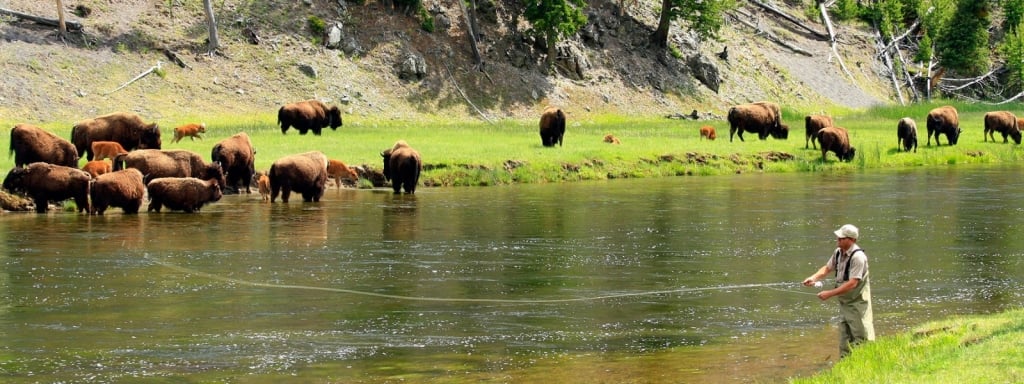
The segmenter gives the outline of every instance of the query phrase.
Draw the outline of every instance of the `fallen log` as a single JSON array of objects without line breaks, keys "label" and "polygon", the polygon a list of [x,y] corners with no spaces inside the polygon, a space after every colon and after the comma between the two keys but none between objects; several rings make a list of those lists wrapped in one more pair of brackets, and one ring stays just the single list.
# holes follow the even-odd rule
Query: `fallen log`
[{"label": "fallen log", "polygon": [[770,32],[762,29],[745,19],[739,17],[734,14],[729,14],[732,18],[755,30],[756,33],[764,35],[767,39],[789,49],[794,52],[801,54],[805,56],[812,57],[812,53],[806,50],[781,39]]},{"label": "fallen log", "polygon": [[782,17],[787,20],[812,34],[819,39],[826,39],[828,36],[802,23],[802,21],[771,5],[757,0],[749,0],[753,3],[764,9]]},{"label": "fallen log", "polygon": [[[56,19],[52,19],[33,15],[20,12],[3,8],[0,8],[0,15],[5,15],[12,16],[17,18],[31,21],[37,23],[55,27],[59,27],[60,21]],[[77,32],[82,30],[83,28],[82,24],[74,21],[65,21],[65,25],[68,31]]]}]

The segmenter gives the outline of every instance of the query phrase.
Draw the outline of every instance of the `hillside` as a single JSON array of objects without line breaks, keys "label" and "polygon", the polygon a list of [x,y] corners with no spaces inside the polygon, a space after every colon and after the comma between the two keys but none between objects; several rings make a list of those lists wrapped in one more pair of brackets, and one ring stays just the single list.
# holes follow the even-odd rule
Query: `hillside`
[{"label": "hillside", "polygon": [[[62,39],[53,28],[5,16],[0,19],[0,71],[0,120],[9,122],[62,123],[118,110],[130,110],[168,125],[208,115],[270,116],[284,103],[312,97],[343,106],[347,124],[359,124],[361,120],[396,120],[440,117],[473,119],[534,118],[547,103],[562,106],[574,119],[593,114],[660,115],[698,111],[708,116],[722,116],[729,105],[756,100],[778,100],[791,109],[815,111],[834,106],[860,108],[889,101],[887,83],[873,57],[873,41],[867,31],[846,27],[840,30],[841,55],[856,80],[844,76],[826,41],[812,39],[805,31],[747,2],[729,17],[721,41],[698,44],[675,24],[669,42],[679,48],[681,59],[647,45],[646,38],[656,25],[658,1],[637,2],[620,18],[616,2],[592,1],[587,10],[590,24],[573,45],[585,56],[583,79],[564,70],[549,76],[540,71],[541,56],[523,35],[524,23],[512,17],[520,12],[498,3],[479,12],[483,71],[475,70],[458,3],[425,3],[437,22],[434,33],[423,32],[417,19],[393,12],[379,3],[358,4],[321,0],[215,1],[223,54],[207,55],[205,43],[207,35],[201,1],[128,0],[113,3],[102,0],[65,1],[68,19],[84,24],[84,31]],[[342,50],[326,49],[309,31],[307,19],[312,15],[342,27]],[[697,80],[685,60],[698,54],[718,69],[721,83],[717,94]],[[54,3],[34,0],[2,0],[0,7],[55,19]],[[397,65],[411,55],[423,58],[426,65],[423,79],[400,80]],[[160,61],[165,76],[149,75],[115,92],[111,92]],[[764,38],[769,33],[809,52],[812,56],[801,55]],[[176,53],[187,67],[170,64],[165,51]],[[86,18],[74,15],[76,5],[92,11]],[[253,30],[260,43],[252,45],[245,34]],[[788,8],[790,15],[803,18],[801,8]],[[728,61],[716,56],[728,45]],[[315,70],[316,78],[303,73],[302,66]],[[445,29],[441,16],[451,21]]]}]

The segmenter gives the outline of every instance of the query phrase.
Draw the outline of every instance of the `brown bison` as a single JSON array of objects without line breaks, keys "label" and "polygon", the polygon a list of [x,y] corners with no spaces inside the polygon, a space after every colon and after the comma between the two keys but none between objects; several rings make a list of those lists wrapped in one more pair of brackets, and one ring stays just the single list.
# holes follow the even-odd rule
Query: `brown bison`
[{"label": "brown bison", "polygon": [[79,212],[89,213],[89,191],[91,176],[87,173],[76,168],[69,167],[41,162],[34,162],[24,167],[14,168],[10,170],[3,182],[3,188],[13,193],[22,192],[34,201],[36,213],[46,213],[49,201],[57,202],[73,198]]},{"label": "brown bison", "polygon": [[393,190],[395,194],[399,194],[403,186],[406,194],[414,194],[422,168],[422,162],[419,153],[408,145],[404,140],[399,140],[393,147],[381,153],[383,160],[383,173],[386,180],[391,180]]},{"label": "brown bison", "polygon": [[984,114],[984,141],[991,137],[994,143],[995,141],[994,133],[1000,132],[1006,144],[1008,141],[1008,136],[1013,139],[1016,144],[1021,144],[1022,135],[1017,117],[1012,113],[1008,111],[995,111]]},{"label": "brown bison", "polygon": [[335,106],[328,107],[326,104],[317,100],[306,100],[285,105],[280,108],[278,112],[278,123],[280,124],[282,133],[285,134],[289,127],[293,127],[299,131],[300,135],[305,135],[310,129],[316,135],[321,135],[322,128],[330,126],[333,131],[343,125],[341,114],[340,110]]},{"label": "brown bison", "polygon": [[323,195],[327,178],[327,172],[328,158],[321,152],[315,151],[286,156],[274,161],[268,174],[271,192],[269,201],[274,202],[279,193],[283,202],[287,204],[292,190],[301,194],[304,202],[318,202]]},{"label": "brown bison", "polygon": [[93,141],[91,144],[91,150],[93,154],[93,160],[113,159],[119,155],[129,153],[120,143],[112,141]]},{"label": "brown bison", "polygon": [[112,165],[111,160],[93,160],[86,163],[81,169],[87,172],[94,178],[98,176],[112,171]]},{"label": "brown bison", "polygon": [[358,181],[358,173],[354,170],[350,168],[342,161],[333,159],[329,159],[327,169],[328,177],[333,178],[337,189],[340,189],[343,179],[353,180]]},{"label": "brown bison", "polygon": [[899,120],[897,128],[898,142],[898,150],[901,148],[906,151],[911,151],[911,148],[916,153],[918,143],[916,123],[911,117],[904,117]]},{"label": "brown bison", "polygon": [[167,177],[150,181],[147,186],[150,202],[146,212],[153,211],[159,212],[164,205],[171,210],[179,210],[189,213],[199,211],[206,203],[219,201],[222,196],[221,189],[218,181],[213,179],[207,180],[191,177]]},{"label": "brown bison", "polygon": [[268,175],[264,174],[260,174],[257,180],[257,187],[263,201],[270,202],[270,181]]},{"label": "brown bison", "polygon": [[606,134],[603,139],[603,142],[613,144],[617,144],[615,145],[621,144],[621,141],[615,136],[611,134]]},{"label": "brown bison", "polygon": [[716,139],[716,132],[714,127],[710,126],[701,126],[700,129],[700,137],[703,141],[705,138],[712,141]]},{"label": "brown bison", "polygon": [[13,153],[15,157],[15,166],[20,167],[30,163],[42,162],[70,167],[77,167],[79,153],[71,143],[39,127],[28,124],[18,124],[11,129],[9,153]]},{"label": "brown bison", "polygon": [[962,130],[959,127],[959,123],[957,110],[951,106],[943,106],[931,110],[928,114],[926,123],[927,129],[927,145],[930,145],[931,138],[934,134],[937,146],[941,145],[939,141],[939,134],[945,134],[949,145],[956,145],[960,134]]},{"label": "brown bison", "polygon": [[855,152],[855,148],[851,146],[848,133],[845,128],[832,126],[821,129],[818,133],[818,140],[822,153],[822,162],[826,161],[827,152],[831,151],[836,154],[839,160],[844,161],[850,161],[854,158]]},{"label": "brown bison", "polygon": [[197,138],[202,139],[201,133],[206,133],[206,127],[205,123],[195,124],[197,123],[188,123],[174,128],[174,137],[171,143],[176,143],[185,137],[189,137],[193,141]]},{"label": "brown bison", "polygon": [[782,121],[781,108],[777,103],[765,101],[759,101],[751,104],[760,105],[764,107],[769,109],[772,113],[774,121],[773,126],[778,127],[782,125]]},{"label": "brown bison", "polygon": [[125,150],[144,149],[161,149],[161,140],[159,128],[156,123],[145,123],[138,115],[131,113],[114,113],[80,121],[73,126],[71,135],[73,144],[80,155],[86,153],[86,160],[93,160],[94,155],[90,144],[94,141],[117,141]]},{"label": "brown bison", "polygon": [[142,205],[146,190],[142,173],[136,169],[131,168],[101,175],[93,181],[90,194],[92,202],[91,214],[102,215],[108,207],[120,207],[125,214],[137,214]]},{"label": "brown bison", "polygon": [[831,117],[824,115],[807,115],[805,118],[805,149],[807,149],[809,144],[816,149],[817,147],[815,141],[817,137],[817,132],[823,128],[833,126],[833,120]]},{"label": "brown bison", "polygon": [[777,139],[786,139],[788,136],[788,127],[780,122],[777,114],[774,109],[763,104],[754,103],[738,105],[731,108],[728,113],[727,118],[730,124],[730,141],[732,141],[735,133],[743,142],[743,131],[757,133],[760,140],[766,139],[769,135]]},{"label": "brown bison", "polygon": [[146,184],[155,179],[166,177],[194,177],[206,180],[215,179],[220,186],[225,186],[226,183],[221,165],[217,163],[206,163],[199,154],[186,150],[163,150],[147,149],[134,151],[118,156],[112,164],[115,171],[127,168],[135,168],[142,172]]},{"label": "brown bison", "polygon": [[552,147],[557,143],[561,148],[565,130],[566,118],[565,113],[560,109],[549,105],[543,112],[539,124],[539,130],[542,141],[542,145],[546,147]]},{"label": "brown bison", "polygon": [[225,193],[233,192],[240,192],[239,181],[245,186],[246,193],[251,193],[251,184],[255,170],[254,165],[255,149],[248,135],[244,131],[222,140],[214,146],[211,152],[211,160],[215,163],[219,163],[225,173],[226,183]]}]

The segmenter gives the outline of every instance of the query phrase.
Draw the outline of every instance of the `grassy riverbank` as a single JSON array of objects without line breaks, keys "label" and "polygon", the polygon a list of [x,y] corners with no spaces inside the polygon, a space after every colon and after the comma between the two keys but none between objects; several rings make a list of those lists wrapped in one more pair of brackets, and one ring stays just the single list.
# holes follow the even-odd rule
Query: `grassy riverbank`
[{"label": "grassy riverbank", "polygon": [[1024,354],[1019,347],[1024,341],[1024,310],[1018,309],[998,314],[961,317],[926,323],[905,334],[883,338],[862,347],[827,371],[813,377],[791,380],[796,384],[861,382],[868,383],[947,383],[951,384],[968,383],[1014,383],[1024,381]]}]

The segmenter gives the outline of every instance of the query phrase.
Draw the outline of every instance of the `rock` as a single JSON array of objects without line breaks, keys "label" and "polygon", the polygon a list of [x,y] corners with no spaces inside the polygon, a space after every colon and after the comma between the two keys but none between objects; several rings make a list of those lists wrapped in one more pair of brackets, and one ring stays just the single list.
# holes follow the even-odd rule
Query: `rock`
[{"label": "rock", "polygon": [[343,34],[342,24],[339,21],[339,23],[332,24],[327,33],[327,38],[325,42],[325,46],[329,49],[338,49],[341,45]]},{"label": "rock", "polygon": [[427,72],[426,63],[422,56],[414,54],[409,54],[398,66],[398,78],[405,80],[421,80],[426,76]]},{"label": "rock", "polygon": [[300,71],[309,77],[314,79],[318,78],[318,72],[312,65],[308,64],[299,64],[297,65]]},{"label": "rock", "polygon": [[556,45],[557,55],[557,65],[567,71],[567,75],[571,78],[578,80],[586,78],[587,72],[590,68],[590,64],[583,50],[578,42],[567,41]]},{"label": "rock", "polygon": [[693,76],[710,89],[716,93],[718,93],[721,82],[719,71],[716,65],[705,56],[698,54],[689,57],[687,60],[687,64]]}]

